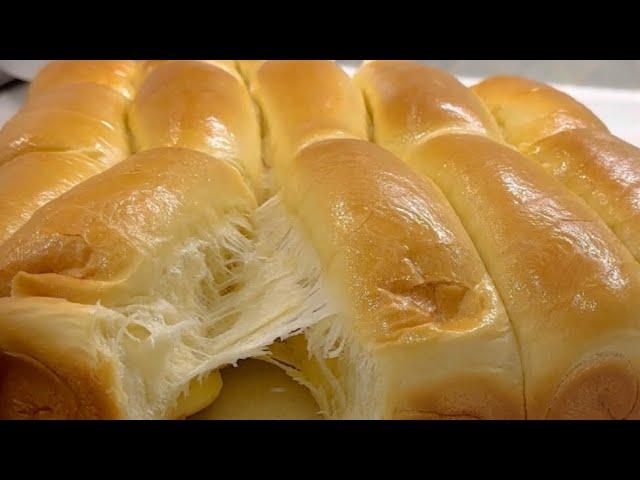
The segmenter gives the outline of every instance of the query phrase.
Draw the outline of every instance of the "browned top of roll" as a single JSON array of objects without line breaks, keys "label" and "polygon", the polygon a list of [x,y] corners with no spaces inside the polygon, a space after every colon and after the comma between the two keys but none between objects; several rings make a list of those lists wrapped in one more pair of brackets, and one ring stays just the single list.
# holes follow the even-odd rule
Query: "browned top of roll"
[{"label": "browned top of roll", "polygon": [[93,83],[110,87],[129,99],[133,97],[135,90],[135,77],[138,66],[135,61],[127,60],[66,60],[64,61],[53,61],[44,66],[38,73],[29,88],[29,97],[33,98],[42,94],[70,84],[83,83]]},{"label": "browned top of roll", "polygon": [[524,78],[511,76],[497,76],[488,78],[473,87],[474,92],[478,95],[490,110],[501,128],[505,140],[521,151],[525,151],[532,144],[544,138],[563,131],[580,128],[588,128],[608,132],[606,126],[586,107],[568,95],[540,82]]},{"label": "browned top of roll", "polygon": [[401,157],[407,148],[423,142],[432,136],[454,131],[483,134],[495,139],[500,140],[500,132],[491,115],[472,91],[467,88],[447,72],[415,62],[405,61],[371,61],[363,64],[355,76],[355,82],[362,90],[369,109],[374,118],[373,127],[373,140]]}]

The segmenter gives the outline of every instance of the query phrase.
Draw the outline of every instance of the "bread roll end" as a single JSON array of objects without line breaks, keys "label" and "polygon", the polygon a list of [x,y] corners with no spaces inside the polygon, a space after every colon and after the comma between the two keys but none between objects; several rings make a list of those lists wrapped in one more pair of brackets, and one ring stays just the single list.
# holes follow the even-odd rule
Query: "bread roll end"
[{"label": "bread roll end", "polygon": [[548,419],[625,419],[638,417],[638,376],[630,361],[624,355],[612,354],[597,354],[578,364],[567,374],[557,388],[550,402],[546,417]]}]

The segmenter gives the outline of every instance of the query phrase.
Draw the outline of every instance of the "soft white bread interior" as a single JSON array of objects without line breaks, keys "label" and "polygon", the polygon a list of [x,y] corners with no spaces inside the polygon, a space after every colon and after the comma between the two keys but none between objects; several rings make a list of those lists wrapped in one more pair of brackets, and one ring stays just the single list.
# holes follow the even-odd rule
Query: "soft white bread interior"
[{"label": "soft white bread interior", "polygon": [[258,195],[262,196],[263,169],[260,148],[260,129],[258,117],[250,96],[239,75],[229,73],[233,63],[225,69],[216,64],[203,61],[165,61],[155,67],[142,84],[129,112],[129,124],[137,151],[160,147],[183,147],[201,151],[233,165],[246,177]]},{"label": "soft white bread interior", "polygon": [[526,155],[539,163],[567,187],[586,201],[601,217],[624,243],[638,261],[640,261],[640,149],[610,134],[597,117],[574,99],[549,86],[527,79],[515,77],[492,77],[475,86],[474,90],[491,109],[502,124],[502,129],[506,139],[510,141]]}]

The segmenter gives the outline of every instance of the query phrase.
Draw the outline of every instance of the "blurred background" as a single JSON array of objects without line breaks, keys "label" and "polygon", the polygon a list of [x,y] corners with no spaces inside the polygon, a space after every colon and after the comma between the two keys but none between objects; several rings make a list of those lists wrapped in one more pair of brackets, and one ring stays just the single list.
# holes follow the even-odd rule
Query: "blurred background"
[{"label": "blurred background", "polygon": [[[548,82],[616,88],[635,89],[640,89],[640,60],[426,60],[425,62],[460,76],[477,77],[499,74],[512,74],[530,77],[541,81]],[[33,76],[43,61],[0,60],[0,70],[5,71],[7,76],[27,80]],[[359,60],[345,60],[340,62],[356,67],[361,61]]]}]

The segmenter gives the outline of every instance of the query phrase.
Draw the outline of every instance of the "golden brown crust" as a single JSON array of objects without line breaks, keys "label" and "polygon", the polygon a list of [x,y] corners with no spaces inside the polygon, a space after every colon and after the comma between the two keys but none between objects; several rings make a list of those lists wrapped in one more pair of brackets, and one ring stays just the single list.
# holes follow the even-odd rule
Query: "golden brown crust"
[{"label": "golden brown crust", "polygon": [[311,143],[328,138],[346,138],[367,139],[368,135],[364,103],[361,95],[345,72],[336,63],[329,61],[267,61],[257,70],[251,83],[251,93],[262,112],[263,158],[266,164],[280,170],[284,171],[298,151]]},{"label": "golden brown crust", "polygon": [[[484,301],[473,300],[475,287],[480,284],[485,273],[473,247],[442,194],[429,180],[421,179],[390,153],[368,142],[342,140],[317,142],[303,150],[293,165],[290,178],[283,190],[287,204],[298,212],[303,223],[309,230],[321,259],[332,268],[346,270],[351,288],[349,296],[366,311],[376,304],[375,313],[369,320],[373,322],[364,330],[380,343],[400,341],[409,335],[413,342],[425,326],[427,337],[434,324],[446,328],[475,329],[483,319],[479,313]],[[383,315],[385,305],[389,307],[387,315]],[[361,172],[355,178],[350,172]]]},{"label": "golden brown crust", "polygon": [[[170,62],[192,62],[192,60],[148,60],[140,62],[139,66],[140,74],[138,77],[142,83],[149,74],[153,72],[156,68]],[[239,73],[236,67],[236,62],[233,60],[195,60],[198,62],[204,62],[222,69],[237,78],[239,78]]]},{"label": "golden brown crust", "polygon": [[430,389],[416,389],[406,392],[403,403],[397,406],[391,418],[401,420],[441,420],[445,419],[468,420],[503,419],[524,419],[523,405],[515,400],[521,392],[514,391],[514,385],[506,385],[496,382],[494,376],[485,374],[474,375],[470,374],[461,374],[456,377],[443,380]]},{"label": "golden brown crust", "polygon": [[371,61],[362,65],[355,77],[355,82],[363,92],[369,110],[375,119],[373,130],[373,140],[402,158],[406,149],[423,142],[429,137],[448,131],[461,131],[486,135],[497,140],[501,140],[501,134],[492,116],[472,91],[467,88],[454,77],[446,72],[416,62],[404,61]]},{"label": "golden brown crust", "polygon": [[605,132],[589,129],[568,130],[535,143],[526,153],[549,171],[566,186],[586,201],[614,231],[635,257],[640,262],[640,149],[621,140]]},{"label": "golden brown crust", "polygon": [[128,100],[112,89],[102,85],[89,83],[79,83],[64,86],[52,91],[44,93],[28,100],[20,110],[21,114],[29,111],[52,110],[63,110],[82,114],[99,120],[109,125],[112,129],[120,131],[125,135],[125,111],[128,104]]},{"label": "golden brown crust", "polygon": [[230,211],[248,212],[255,207],[255,198],[234,168],[203,153],[181,148],[161,148],[139,153],[112,168],[81,183],[65,195],[54,200],[38,210],[28,222],[0,247],[0,295],[7,295],[13,285],[15,295],[61,296],[77,302],[113,301],[121,295],[132,296],[139,289],[144,289],[148,279],[143,276],[135,282],[131,279],[145,261],[154,258],[167,242],[175,241],[188,235],[194,225],[210,228]]},{"label": "golden brown crust", "polygon": [[546,419],[592,419],[596,420],[611,419],[638,419],[638,372],[625,356],[616,354],[599,354],[573,367],[557,387],[549,404]]},{"label": "golden brown crust", "polygon": [[0,166],[20,155],[32,152],[70,152],[81,153],[103,162],[106,168],[123,159],[129,154],[129,147],[125,124],[125,116],[126,100],[120,95],[104,87],[88,84],[74,84],[38,96],[31,100],[11,119],[0,129]]},{"label": "golden brown crust", "polygon": [[545,139],[533,145],[527,153],[566,186],[585,200],[602,218],[618,236],[639,262],[640,259],[640,149],[621,140],[605,132],[587,129],[565,131]]},{"label": "golden brown crust", "polygon": [[[623,400],[606,395],[596,395],[603,406],[617,412],[633,407],[632,395],[640,359],[634,339],[640,324],[640,267],[627,250],[592,210],[546,173],[544,169],[512,150],[482,137],[470,135],[446,135],[433,139],[414,151],[408,160],[411,165],[434,180],[452,204],[472,238],[500,292],[518,337],[522,354],[527,394],[527,409],[529,418],[544,418],[550,415],[594,415],[594,396],[585,392],[603,392],[608,384],[620,385]],[[634,370],[612,368],[605,352],[614,353]],[[589,364],[589,375],[569,373],[585,362]]]},{"label": "golden brown crust", "polygon": [[104,169],[103,163],[81,154],[56,152],[39,153],[35,152],[22,155],[5,164],[0,167],[0,245],[6,240],[27,221],[36,210],[47,203],[81,182],[100,172]]},{"label": "golden brown crust", "polygon": [[[303,149],[293,162],[282,192],[285,205],[296,217],[319,257],[330,286],[340,305],[348,305],[346,330],[354,341],[362,344],[379,365],[384,399],[383,418],[393,416],[396,408],[409,408],[413,403],[407,399],[419,391],[434,395],[442,379],[468,378],[472,369],[487,380],[478,388],[476,400],[487,399],[486,405],[475,405],[479,415],[523,416],[522,376],[515,338],[497,294],[469,238],[442,194],[430,181],[419,176],[389,152],[368,142],[340,139],[318,142]],[[509,391],[505,397],[492,393],[494,385],[497,392]],[[493,404],[499,396],[505,405]],[[464,410],[472,408],[470,399]]]},{"label": "golden brown crust", "polygon": [[606,126],[586,107],[569,96],[547,85],[525,78],[509,76],[496,76],[487,79],[473,87],[473,91],[477,94],[491,112],[501,128],[505,140],[519,150],[524,151],[537,141],[560,132],[580,128],[589,128],[608,133]]},{"label": "golden brown crust", "polygon": [[[66,75],[62,84],[31,97],[27,103],[0,131],[0,244],[28,220],[31,215],[40,207],[84,180],[106,169],[125,158],[129,153],[128,137],[125,124],[126,98],[110,87],[94,83],[74,83],[72,68]],[[83,69],[76,69],[77,81],[89,80]],[[115,75],[118,65],[111,65]]]},{"label": "golden brown crust", "polygon": [[137,150],[144,150],[160,147],[182,147],[200,151],[236,166],[247,178],[256,192],[261,193],[262,185],[262,161],[260,151],[260,137],[258,117],[248,92],[240,78],[211,63],[199,61],[170,61],[157,66],[142,84],[129,112],[129,123]]},{"label": "golden brown crust", "polygon": [[611,135],[597,117],[571,97],[547,85],[517,77],[494,77],[486,80],[474,88],[501,122],[506,139],[531,158],[537,161],[567,187],[586,201],[614,231],[636,258],[640,260],[640,178],[640,149],[629,144]]},{"label": "golden brown crust", "polygon": [[99,338],[101,333],[95,313],[96,307],[73,304],[64,300],[43,298],[11,299],[0,299],[0,419],[84,419],[119,418],[123,416],[123,400],[116,367],[109,356],[100,347]]},{"label": "golden brown crust", "polygon": [[134,87],[138,66],[135,61],[125,60],[105,60],[101,61],[91,60],[68,60],[64,61],[52,61],[43,67],[32,82],[29,89],[29,95],[30,99],[64,86],[79,83],[91,83],[103,85],[112,88],[128,99],[133,98],[135,92]]}]

